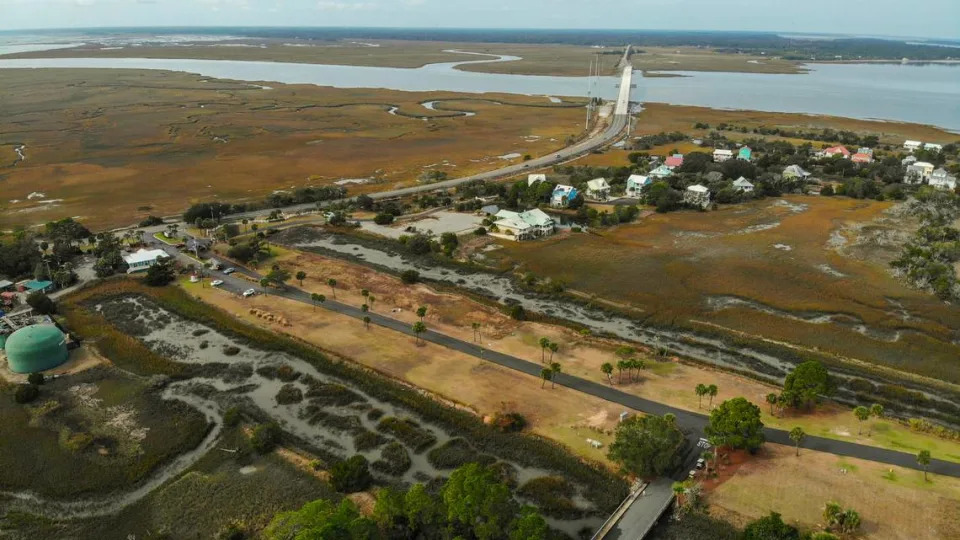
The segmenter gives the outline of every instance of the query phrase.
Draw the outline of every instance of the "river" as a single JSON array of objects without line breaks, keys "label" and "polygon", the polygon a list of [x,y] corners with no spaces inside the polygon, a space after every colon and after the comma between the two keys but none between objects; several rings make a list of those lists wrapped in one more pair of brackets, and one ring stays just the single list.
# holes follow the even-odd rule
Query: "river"
[{"label": "river", "polygon": [[[934,125],[960,133],[960,66],[937,64],[924,65],[876,64],[810,64],[808,73],[795,75],[716,72],[671,72],[682,77],[635,78],[634,101],[721,108],[830,115],[863,119],[877,119]],[[270,62],[183,59],[89,58],[0,59],[0,68],[102,68],[151,69],[188,72],[210,77],[248,81],[265,81],[292,84],[311,84],[341,88],[381,88],[406,91],[447,91],[471,93],[499,93],[583,97],[588,95],[588,77],[533,76],[472,72],[455,69],[458,64],[511,60],[516,57],[500,57],[495,59],[431,64],[415,69]],[[609,99],[616,99],[619,77],[600,77],[593,94]]]}]

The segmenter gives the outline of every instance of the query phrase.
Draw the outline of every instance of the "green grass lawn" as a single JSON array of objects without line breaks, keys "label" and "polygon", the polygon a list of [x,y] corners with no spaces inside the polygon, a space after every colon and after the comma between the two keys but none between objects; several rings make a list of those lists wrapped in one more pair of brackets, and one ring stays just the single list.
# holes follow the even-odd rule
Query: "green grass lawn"
[{"label": "green grass lawn", "polygon": [[179,239],[171,239],[166,237],[162,231],[161,232],[157,232],[153,234],[154,238],[166,244],[171,245],[175,245],[181,242]]}]

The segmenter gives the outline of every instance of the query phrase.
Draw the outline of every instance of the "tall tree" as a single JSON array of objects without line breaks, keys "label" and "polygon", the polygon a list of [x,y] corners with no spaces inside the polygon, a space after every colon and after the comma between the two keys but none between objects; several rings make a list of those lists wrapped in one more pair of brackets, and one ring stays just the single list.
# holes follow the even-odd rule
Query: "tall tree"
[{"label": "tall tree", "polygon": [[[870,408],[870,415],[875,418],[880,419],[882,418],[884,413],[884,409],[883,405],[879,404],[873,404]],[[872,424],[868,426],[868,436],[872,435],[872,429],[873,425]]]},{"label": "tall tree", "polygon": [[712,407],[712,402],[713,398],[717,396],[718,392],[718,387],[714,384],[710,384],[707,388],[707,393],[709,397],[709,402],[708,407]]},{"label": "tall tree", "polygon": [[784,394],[790,406],[797,407],[802,405],[808,408],[819,401],[821,396],[828,396],[833,392],[834,386],[833,380],[824,366],[819,361],[809,361],[799,364],[786,378],[784,384]]},{"label": "tall tree", "polygon": [[447,518],[449,522],[459,524],[472,532],[473,536],[479,539],[494,539],[507,537],[509,528],[517,512],[517,506],[507,486],[500,482],[491,470],[475,463],[471,463],[460,468],[453,472],[442,491],[441,498],[447,509]]},{"label": "tall tree", "polygon": [[416,309],[416,314],[419,318],[421,322],[423,321],[426,314],[427,314],[428,308],[425,306],[421,306]]},{"label": "tall tree", "polygon": [[481,324],[478,322],[472,322],[471,325],[471,329],[472,327],[474,337],[473,338],[475,342],[478,341],[478,334],[481,327]]},{"label": "tall tree", "polygon": [[337,280],[333,278],[329,278],[327,281],[328,286],[331,288],[333,298],[336,299],[336,290]]},{"label": "tall tree", "polygon": [[264,294],[267,294],[267,287],[269,286],[270,282],[270,280],[266,277],[264,277],[259,280],[259,283],[261,287]]},{"label": "tall tree", "polygon": [[695,394],[698,396],[699,400],[698,404],[698,408],[702,408],[702,397],[708,393],[708,387],[704,384],[701,383],[696,385],[695,390]]},{"label": "tall tree", "polygon": [[307,276],[306,272],[305,272],[301,270],[296,273],[295,277],[299,283],[301,288],[303,287],[303,282],[304,280]]},{"label": "tall tree", "polygon": [[609,448],[608,457],[620,465],[624,472],[643,477],[666,475],[679,464],[682,458],[679,451],[684,442],[684,436],[673,421],[664,417],[653,415],[646,416],[633,416],[618,424],[614,441]]},{"label": "tall tree", "polygon": [[371,322],[371,318],[368,316],[364,316],[362,320],[366,328],[369,329],[370,324]]},{"label": "tall tree", "polygon": [[316,309],[316,305],[325,302],[326,299],[324,295],[316,293],[312,293],[311,295],[311,299],[313,303],[314,307],[314,311]]},{"label": "tall tree", "polygon": [[601,369],[602,373],[606,375],[608,379],[608,383],[612,385],[612,377],[613,365],[608,362],[602,364]]},{"label": "tall tree", "polygon": [[412,331],[414,332],[416,340],[415,340],[418,345],[421,340],[421,334],[427,331],[425,323],[419,321],[414,323],[412,327]]},{"label": "tall tree", "polygon": [[545,356],[545,352],[549,346],[550,340],[545,337],[541,337],[538,342],[542,352],[541,359],[541,363],[544,363],[546,360]]},{"label": "tall tree", "polygon": [[552,378],[553,372],[550,368],[546,368],[541,369],[540,375],[542,380],[541,388],[544,388],[547,381]]},{"label": "tall tree", "polygon": [[770,407],[770,412],[771,416],[774,416],[774,408],[778,401],[778,395],[775,393],[768,393],[766,396],[766,400]]},{"label": "tall tree", "polygon": [[760,410],[757,406],[742,397],[738,397],[723,402],[711,412],[709,423],[705,429],[711,443],[719,447],[728,447],[736,449],[745,449],[752,452],[758,449],[765,441]]},{"label": "tall tree", "polygon": [[796,456],[799,456],[799,448],[801,443],[806,435],[803,429],[799,426],[793,428],[789,433],[790,439],[795,443],[796,449]]},{"label": "tall tree", "polygon": [[869,409],[863,406],[857,406],[853,411],[854,416],[856,417],[859,422],[858,427],[858,435],[862,433],[862,426],[863,422],[869,418],[870,414]]},{"label": "tall tree", "polygon": [[924,475],[924,481],[928,481],[927,474],[928,468],[931,462],[931,454],[929,450],[922,450],[916,455],[917,463],[923,467]]},{"label": "tall tree", "polygon": [[554,355],[559,349],[559,344],[555,342],[550,342],[549,346],[548,347],[550,351],[550,355],[549,360],[551,363],[553,360]]},{"label": "tall tree", "polygon": [[561,372],[561,364],[557,362],[550,363],[550,369],[552,373],[551,376],[551,384],[552,388],[555,388],[555,384],[556,378]]}]

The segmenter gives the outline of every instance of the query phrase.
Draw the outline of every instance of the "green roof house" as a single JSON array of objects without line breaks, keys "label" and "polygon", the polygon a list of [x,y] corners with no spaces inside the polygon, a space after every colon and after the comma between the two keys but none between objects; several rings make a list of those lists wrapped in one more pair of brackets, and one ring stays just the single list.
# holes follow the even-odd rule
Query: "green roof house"
[{"label": "green roof house", "polygon": [[751,161],[752,155],[752,151],[749,147],[745,146],[739,150],[738,159],[746,161]]},{"label": "green roof house", "polygon": [[13,372],[23,374],[32,373],[54,368],[66,362],[68,355],[66,337],[56,326],[45,324],[29,326],[19,329],[7,337],[4,347],[9,368]]}]

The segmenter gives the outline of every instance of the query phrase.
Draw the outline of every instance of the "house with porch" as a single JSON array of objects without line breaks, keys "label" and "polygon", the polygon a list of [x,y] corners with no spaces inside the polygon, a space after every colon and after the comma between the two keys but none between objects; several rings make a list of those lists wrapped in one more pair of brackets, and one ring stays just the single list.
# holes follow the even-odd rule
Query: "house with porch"
[{"label": "house with porch", "polygon": [[664,178],[668,177],[672,175],[672,169],[666,165],[662,165],[650,171],[649,176],[656,178]]},{"label": "house with porch", "polygon": [[798,165],[794,164],[786,167],[782,174],[783,179],[790,180],[800,180],[805,179],[812,174],[803,169]]},{"label": "house with porch", "polygon": [[928,162],[924,162],[918,161],[906,167],[906,173],[903,181],[908,184],[919,184],[929,179],[932,175],[935,169],[934,165]]},{"label": "house with porch", "polygon": [[674,154],[674,155],[667,157],[664,162],[664,165],[669,168],[672,169],[682,166],[684,159],[683,154]]},{"label": "house with porch", "polygon": [[637,175],[632,175],[627,178],[626,195],[629,197],[637,197],[641,195],[644,188],[652,183],[653,181],[649,176]]},{"label": "house with porch", "polygon": [[909,152],[913,152],[921,147],[923,143],[920,141],[910,140],[906,140],[903,145],[903,148]]},{"label": "house with porch", "polygon": [[508,210],[500,210],[496,215],[495,224],[497,231],[489,233],[497,237],[519,241],[532,239],[552,234],[555,229],[555,221],[547,214],[538,208],[521,212],[515,212]]},{"label": "house with porch", "polygon": [[851,156],[851,161],[855,163],[864,164],[871,163],[873,160],[872,153],[870,154],[858,152]]},{"label": "house with porch", "polygon": [[754,191],[754,185],[744,177],[742,176],[733,182],[733,187],[737,192],[746,193],[750,193]]},{"label": "house with porch", "polygon": [[150,250],[142,248],[131,254],[123,256],[123,260],[127,263],[128,267],[127,273],[132,273],[140,271],[145,271],[157,263],[159,259],[170,257],[167,253],[160,249],[156,249]]},{"label": "house with porch", "polygon": [[929,151],[931,151],[939,153],[942,149],[942,145],[934,143],[927,143],[923,145],[923,149]]},{"label": "house with porch", "polygon": [[554,189],[551,195],[551,201],[550,203],[552,207],[561,208],[567,207],[571,201],[577,197],[578,191],[573,186],[558,184]]},{"label": "house with porch", "polygon": [[713,161],[717,163],[721,163],[726,161],[732,158],[733,154],[731,150],[725,149],[715,149],[713,153]]},{"label": "house with porch", "polygon": [[752,158],[752,150],[748,146],[744,146],[739,150],[738,154],[737,159],[750,162]]},{"label": "house with porch", "polygon": [[851,152],[845,147],[841,145],[837,146],[831,147],[825,149],[818,153],[818,157],[831,158],[837,156],[841,156],[845,159],[849,159]]},{"label": "house with porch", "polygon": [[938,168],[931,173],[928,181],[929,185],[940,189],[955,190],[957,186],[957,177],[950,175],[944,168]]},{"label": "house with porch", "polygon": [[683,199],[686,204],[693,206],[697,206],[701,208],[706,208],[710,202],[710,194],[709,189],[702,185],[697,184],[687,187],[684,193]]},{"label": "house with porch", "polygon": [[588,180],[586,192],[587,197],[597,201],[606,201],[609,197],[611,187],[604,177]]}]

